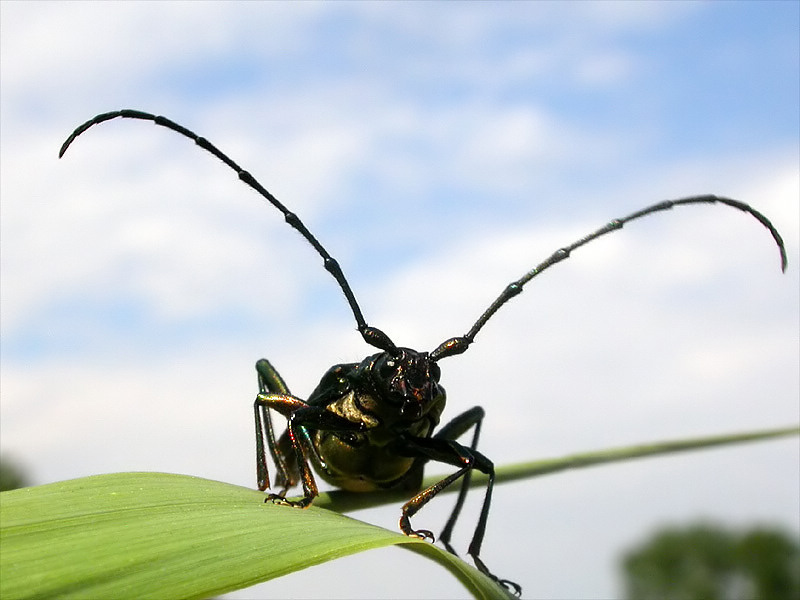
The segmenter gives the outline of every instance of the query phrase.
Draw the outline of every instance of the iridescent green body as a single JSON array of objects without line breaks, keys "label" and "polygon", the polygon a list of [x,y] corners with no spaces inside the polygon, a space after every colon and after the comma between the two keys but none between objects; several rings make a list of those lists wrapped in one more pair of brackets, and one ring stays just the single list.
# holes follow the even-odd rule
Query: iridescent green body
[{"label": "iridescent green body", "polygon": [[[429,438],[439,423],[446,401],[444,389],[431,376],[429,367],[436,365],[403,348],[407,355],[418,358],[414,366],[420,369],[423,386],[410,402],[396,389],[391,391],[386,372],[402,364],[403,372],[395,380],[410,389],[403,377],[410,369],[408,362],[395,361],[385,353],[372,355],[361,362],[337,365],[328,370],[305,403],[307,409],[296,429],[296,435],[316,472],[327,482],[348,491],[369,491],[398,488],[419,490],[422,477],[423,458],[409,454],[407,440]],[[264,390],[257,398],[256,407],[265,406],[289,416],[298,410],[298,399],[286,401],[287,396],[292,397],[285,385],[278,382],[277,372],[265,359],[256,365]],[[285,472],[278,471],[275,487],[289,489],[303,480],[303,469],[292,449],[292,437],[288,429],[278,440],[275,451],[285,458],[275,463],[285,465]],[[328,429],[319,421],[321,412],[327,418],[336,416],[335,429]],[[266,481],[260,478],[259,485],[266,489]],[[259,418],[257,428],[264,431]]]}]

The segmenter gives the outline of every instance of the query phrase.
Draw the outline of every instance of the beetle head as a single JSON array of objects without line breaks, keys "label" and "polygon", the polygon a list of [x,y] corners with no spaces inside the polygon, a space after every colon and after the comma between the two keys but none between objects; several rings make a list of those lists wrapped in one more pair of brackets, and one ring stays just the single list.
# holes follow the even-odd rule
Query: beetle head
[{"label": "beetle head", "polygon": [[394,353],[385,352],[375,356],[372,368],[373,380],[380,396],[386,399],[391,405],[399,407],[400,415],[403,419],[416,420],[428,411],[433,402],[445,392],[439,384],[440,368],[427,352],[418,352],[411,349],[398,347]]}]

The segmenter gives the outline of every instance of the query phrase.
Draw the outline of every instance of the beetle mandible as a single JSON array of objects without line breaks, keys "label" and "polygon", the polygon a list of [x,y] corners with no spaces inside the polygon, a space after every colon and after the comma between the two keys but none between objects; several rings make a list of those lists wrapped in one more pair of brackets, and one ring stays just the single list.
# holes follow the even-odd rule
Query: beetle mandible
[{"label": "beetle mandible", "polygon": [[[264,500],[305,509],[319,493],[309,462],[325,481],[349,491],[400,489],[416,494],[403,505],[399,526],[404,535],[433,540],[435,535],[429,530],[412,528],[410,518],[440,492],[461,478],[459,497],[438,539],[454,554],[449,541],[467,491],[473,469],[488,476],[480,515],[467,551],[480,571],[520,596],[520,585],[493,575],[480,558],[494,483],[494,464],[476,449],[485,412],[481,406],[473,407],[437,429],[447,398],[440,382],[439,360],[465,352],[481,329],[499,308],[522,291],[525,284],[543,271],[569,257],[572,251],[641,217],[683,205],[717,203],[747,212],[769,230],[779,249],[783,272],[788,264],[784,244],[778,231],[764,215],[743,202],[728,198],[704,195],[660,202],[610,222],[582,238],[559,249],[516,281],[509,283],[464,335],[448,338],[428,353],[396,345],[386,333],[366,323],[357,301],[339,265],[305,225],[251,175],[204,138],[165,117],[136,110],[121,110],[100,114],[76,128],[60,148],[60,158],[75,139],[90,127],[118,117],[150,121],[187,137],[233,169],[242,180],[282,213],[286,221],[312,245],[345,295],[364,342],[380,351],[357,363],[338,364],[329,369],[306,401],[293,395],[275,368],[265,358],[256,362],[259,390],[254,403],[258,487],[262,492],[270,488],[266,450],[271,452],[277,470],[275,485],[280,490]],[[429,487],[420,491],[424,465],[430,460],[453,466],[458,470]],[[287,418],[287,430],[277,440],[272,427],[270,408]],[[286,499],[287,490],[302,483],[303,497],[297,500]],[[468,446],[455,441],[472,429],[472,439]]]}]

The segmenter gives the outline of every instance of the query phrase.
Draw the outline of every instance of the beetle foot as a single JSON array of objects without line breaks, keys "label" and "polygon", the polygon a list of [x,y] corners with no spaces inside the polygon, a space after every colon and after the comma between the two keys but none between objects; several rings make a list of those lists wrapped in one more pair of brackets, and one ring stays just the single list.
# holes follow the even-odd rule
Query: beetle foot
[{"label": "beetle foot", "polygon": [[512,581],[504,579],[497,579],[498,583],[499,583],[506,589],[514,594],[515,596],[520,597],[521,595],[522,587],[518,584]]},{"label": "beetle foot", "polygon": [[265,502],[271,501],[274,504],[278,505],[289,506],[299,508],[307,508],[310,504],[312,500],[305,498],[298,500],[290,500],[281,495],[277,494],[270,494],[265,500]]},{"label": "beetle foot", "polygon": [[429,530],[420,529],[422,530],[412,530],[408,533],[405,534],[412,537],[424,540],[428,540],[433,543],[435,541],[435,537],[433,533]]},{"label": "beetle foot", "polygon": [[522,587],[518,584],[509,580],[499,578],[489,571],[487,567],[479,557],[475,555],[471,555],[478,570],[518,597],[521,596]]},{"label": "beetle foot", "polygon": [[408,515],[403,514],[400,519],[399,527],[403,534],[407,536],[430,541],[435,543],[435,536],[431,531],[422,529],[420,530],[416,530],[412,529]]}]

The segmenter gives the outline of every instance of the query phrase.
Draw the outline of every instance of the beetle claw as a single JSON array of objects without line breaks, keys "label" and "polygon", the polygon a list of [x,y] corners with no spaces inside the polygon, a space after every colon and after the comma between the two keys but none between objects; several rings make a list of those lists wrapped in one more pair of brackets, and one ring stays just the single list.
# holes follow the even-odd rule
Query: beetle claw
[{"label": "beetle claw", "polygon": [[290,500],[278,494],[270,494],[265,500],[265,502],[271,501],[273,504],[285,506],[289,506],[297,508],[304,508],[308,507],[310,503],[310,499],[303,498],[299,500]]},{"label": "beetle claw", "polygon": [[432,543],[435,542],[435,537],[433,533],[429,530],[420,529],[422,530],[412,530],[408,536],[424,540],[428,540]]},{"label": "beetle claw", "polygon": [[506,589],[511,592],[516,596],[519,597],[521,596],[522,587],[518,584],[512,581],[504,579],[498,579],[498,582]]}]

